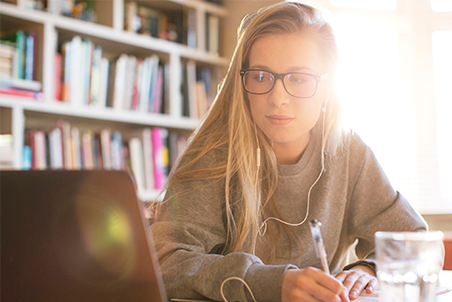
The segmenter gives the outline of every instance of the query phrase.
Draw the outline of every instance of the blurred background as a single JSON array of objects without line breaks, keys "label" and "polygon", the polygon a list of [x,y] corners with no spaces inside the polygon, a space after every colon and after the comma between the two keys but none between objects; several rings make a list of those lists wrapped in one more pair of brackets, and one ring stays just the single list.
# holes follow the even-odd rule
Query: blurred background
[{"label": "blurred background", "polygon": [[[237,28],[245,14],[280,1],[228,0],[217,1],[185,0],[0,0],[0,168],[8,169],[127,169],[134,175],[140,200],[149,201],[156,197],[188,137],[199,123],[215,96],[216,87],[226,71],[235,46]],[[322,7],[336,32],[341,58],[339,84],[344,124],[355,130],[372,149],[393,184],[429,222],[431,228],[452,232],[452,0],[318,0],[303,2]]]}]

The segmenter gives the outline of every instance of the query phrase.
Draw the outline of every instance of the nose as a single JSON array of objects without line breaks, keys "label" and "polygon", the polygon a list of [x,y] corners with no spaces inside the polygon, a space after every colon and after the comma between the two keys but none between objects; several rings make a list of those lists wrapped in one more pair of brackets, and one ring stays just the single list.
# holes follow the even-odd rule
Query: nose
[{"label": "nose", "polygon": [[286,90],[285,91],[284,85],[282,79],[277,79],[272,90],[270,91],[269,95],[269,99],[268,99],[271,105],[277,108],[279,108],[288,104],[289,104],[290,100],[290,96]]}]

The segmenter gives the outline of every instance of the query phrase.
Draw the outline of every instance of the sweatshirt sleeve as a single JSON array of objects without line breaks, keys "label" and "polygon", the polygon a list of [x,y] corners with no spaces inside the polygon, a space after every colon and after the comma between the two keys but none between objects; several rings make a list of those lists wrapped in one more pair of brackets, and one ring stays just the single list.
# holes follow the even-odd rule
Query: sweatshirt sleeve
[{"label": "sweatshirt sleeve", "polygon": [[427,225],[421,216],[415,211],[404,197],[398,192],[394,190],[370,148],[361,141],[356,134],[352,142],[350,154],[350,161],[355,163],[357,171],[357,177],[352,190],[348,213],[348,235],[352,236],[352,240],[357,239],[356,254],[360,259],[365,259],[370,263],[375,263],[374,243],[374,234],[378,231],[421,231],[427,229]]},{"label": "sweatshirt sleeve", "polygon": [[[194,299],[207,298],[218,301],[223,300],[220,293],[220,288],[223,281],[230,277],[238,277],[244,280],[250,287],[257,301],[280,301],[282,280],[286,270],[295,266],[287,265],[264,265],[260,259],[252,254],[237,252],[224,255],[214,254],[214,250],[225,243],[226,232],[223,220],[224,194],[224,183],[213,180],[202,181],[190,181],[169,189],[180,193],[178,198],[171,199],[162,205],[157,214],[156,220],[151,229],[168,298],[190,298]],[[224,284],[223,293],[228,301],[246,301],[251,299],[245,287],[240,281],[232,280]]]}]

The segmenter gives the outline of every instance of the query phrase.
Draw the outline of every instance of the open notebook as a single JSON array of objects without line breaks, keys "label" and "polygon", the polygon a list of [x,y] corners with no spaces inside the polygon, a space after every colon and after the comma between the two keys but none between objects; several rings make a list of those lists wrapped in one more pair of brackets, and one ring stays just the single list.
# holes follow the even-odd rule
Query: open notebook
[{"label": "open notebook", "polygon": [[158,267],[152,240],[147,234],[148,222],[144,217],[141,204],[137,199],[133,183],[127,173],[116,171],[0,171],[1,233],[1,302],[16,301],[82,301],[86,302],[97,301],[132,301],[163,302],[167,301]]}]

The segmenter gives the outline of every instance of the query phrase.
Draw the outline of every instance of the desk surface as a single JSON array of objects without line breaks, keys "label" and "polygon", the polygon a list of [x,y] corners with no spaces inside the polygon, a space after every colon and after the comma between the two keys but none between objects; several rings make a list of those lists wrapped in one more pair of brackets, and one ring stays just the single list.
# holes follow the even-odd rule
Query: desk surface
[{"label": "desk surface", "polygon": [[[452,271],[450,270],[446,270],[448,271],[444,271],[440,272],[439,282],[439,286],[441,287],[445,287],[447,288],[452,287]],[[448,302],[452,301],[452,290],[447,293],[442,295],[437,296],[436,302]]]},{"label": "desk surface", "polygon": [[[439,287],[443,288],[447,288],[452,287],[452,271],[442,271],[441,273],[440,271],[439,282]],[[452,300],[452,291],[450,291],[446,293],[438,296],[437,297],[435,302],[451,302]],[[372,295],[373,296],[369,296],[363,295],[365,296],[361,296],[357,299],[353,301],[355,302],[379,302],[379,298]]]}]

